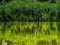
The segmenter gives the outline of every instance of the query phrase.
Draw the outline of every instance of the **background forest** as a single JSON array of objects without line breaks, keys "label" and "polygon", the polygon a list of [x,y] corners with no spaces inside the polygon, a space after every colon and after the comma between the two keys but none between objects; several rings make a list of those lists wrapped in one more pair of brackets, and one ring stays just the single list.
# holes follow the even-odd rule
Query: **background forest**
[{"label": "background forest", "polygon": [[47,21],[60,21],[59,17],[60,19],[60,14],[59,16],[60,12],[60,6],[58,6],[59,4],[58,5],[59,1],[57,0],[3,0],[1,1],[0,2],[1,2],[0,5],[0,21],[5,22],[5,21],[8,22],[13,21],[26,22],[26,21],[29,22],[33,22],[31,21],[36,22],[37,22],[40,21],[38,22],[44,21],[42,22]]}]

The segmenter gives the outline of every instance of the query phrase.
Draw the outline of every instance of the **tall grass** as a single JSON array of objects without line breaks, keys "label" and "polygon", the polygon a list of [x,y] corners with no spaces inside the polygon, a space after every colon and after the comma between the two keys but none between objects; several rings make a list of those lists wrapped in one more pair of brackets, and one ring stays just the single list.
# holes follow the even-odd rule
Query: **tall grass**
[{"label": "tall grass", "polygon": [[[44,45],[58,45],[59,43],[60,38],[59,40],[60,36],[59,38],[60,35],[58,35],[59,33],[59,28],[58,28],[60,24],[57,22],[5,22],[5,26],[6,27],[3,29],[3,25],[4,25],[3,23],[0,23],[0,39],[2,39],[7,40],[12,42],[12,44],[21,45],[19,44],[23,45],[23,43],[27,45],[41,45],[39,44],[43,45],[46,44]],[[3,30],[5,29],[4,33],[2,30]],[[51,28],[51,26],[52,26],[52,27]],[[42,41],[43,41],[43,42],[42,43]],[[57,44],[55,44],[55,43],[56,43]]]}]

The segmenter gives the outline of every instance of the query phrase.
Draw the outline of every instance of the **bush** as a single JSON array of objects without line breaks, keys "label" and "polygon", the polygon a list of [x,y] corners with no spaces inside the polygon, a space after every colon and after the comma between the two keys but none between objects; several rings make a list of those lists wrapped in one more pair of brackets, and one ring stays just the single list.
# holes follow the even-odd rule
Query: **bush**
[{"label": "bush", "polygon": [[[0,21],[20,21],[24,20],[25,21],[30,21],[28,20],[33,21],[43,21],[41,20],[46,21],[49,19],[49,22],[51,20],[51,17],[53,21],[56,21],[56,13],[57,9],[56,6],[58,5],[54,4],[42,3],[37,2],[31,3],[33,2],[26,3],[26,1],[20,1],[18,4],[18,1],[14,1],[5,5],[0,6],[1,11],[0,12],[0,17],[1,17]],[[22,15],[21,16],[21,14],[22,14]],[[48,15],[45,15],[46,14]],[[49,17],[50,17],[50,18],[49,18]]]}]

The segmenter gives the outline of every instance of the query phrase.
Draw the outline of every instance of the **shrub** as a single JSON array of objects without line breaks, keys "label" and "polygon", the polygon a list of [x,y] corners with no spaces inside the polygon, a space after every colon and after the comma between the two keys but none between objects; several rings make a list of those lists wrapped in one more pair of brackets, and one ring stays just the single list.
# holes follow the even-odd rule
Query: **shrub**
[{"label": "shrub", "polygon": [[[28,20],[33,21],[43,21],[41,20],[46,21],[49,19],[49,22],[52,18],[53,21],[56,21],[56,15],[57,17],[56,13],[57,9],[56,6],[58,5],[54,4],[42,3],[37,2],[31,3],[33,2],[26,3],[26,1],[20,1],[18,4],[18,1],[15,1],[11,2],[7,4],[0,6],[1,11],[0,12],[0,17],[1,17],[0,21],[19,21],[17,20],[22,21],[22,20],[26,21],[30,21]],[[22,14],[22,15],[21,16],[21,14]],[[45,15],[46,14],[48,15]]]}]

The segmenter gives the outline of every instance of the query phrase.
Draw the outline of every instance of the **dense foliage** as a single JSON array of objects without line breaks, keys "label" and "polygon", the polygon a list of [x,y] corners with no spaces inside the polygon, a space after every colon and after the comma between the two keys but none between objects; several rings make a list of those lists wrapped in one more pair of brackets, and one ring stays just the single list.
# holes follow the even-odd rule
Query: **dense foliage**
[{"label": "dense foliage", "polygon": [[8,21],[6,22],[11,21],[30,21],[28,22],[33,21],[59,21],[60,15],[59,17],[59,12],[57,11],[60,10],[60,9],[58,9],[57,4],[55,3],[50,3],[46,1],[45,3],[45,1],[43,2],[39,1],[41,2],[38,1],[32,2],[32,0],[30,0],[30,2],[26,0],[22,1],[23,0],[19,1],[21,0],[12,0],[14,1],[10,1],[6,3],[0,5],[0,21],[4,21],[2,22]]},{"label": "dense foliage", "polygon": [[[53,22],[56,21],[60,21],[60,5],[59,7],[60,3],[59,5],[60,2],[57,0],[0,0],[0,45],[60,45],[59,42],[60,44],[60,22]],[[51,22],[48,22],[49,20]],[[46,20],[47,22],[45,22]]]}]

